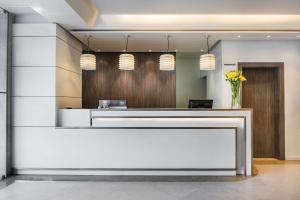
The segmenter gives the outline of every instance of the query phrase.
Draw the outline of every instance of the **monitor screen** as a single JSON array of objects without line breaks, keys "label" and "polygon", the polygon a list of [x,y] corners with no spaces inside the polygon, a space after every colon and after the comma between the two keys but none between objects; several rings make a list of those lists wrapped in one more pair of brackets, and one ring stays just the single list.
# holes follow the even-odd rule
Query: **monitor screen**
[{"label": "monitor screen", "polygon": [[209,108],[211,109],[213,105],[213,100],[191,100],[190,98],[188,107],[191,108]]}]

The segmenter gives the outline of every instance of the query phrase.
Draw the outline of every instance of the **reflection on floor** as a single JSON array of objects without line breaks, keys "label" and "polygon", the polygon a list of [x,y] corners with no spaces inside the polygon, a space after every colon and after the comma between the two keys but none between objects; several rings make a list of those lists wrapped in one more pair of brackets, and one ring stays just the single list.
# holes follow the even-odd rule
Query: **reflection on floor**
[{"label": "reflection on floor", "polygon": [[[265,160],[255,160],[256,175],[252,177],[248,178],[239,177],[235,178],[231,177],[222,178],[206,177],[182,177],[178,179],[162,177],[151,178],[143,177],[137,177],[129,180],[125,178],[115,177],[115,179],[111,177],[73,177],[51,176],[17,176],[1,182],[0,200],[87,200],[102,199],[109,200],[120,199],[125,200],[129,199],[134,200],[142,200],[147,199],[155,200],[184,199],[211,200],[218,199],[235,200],[239,199],[244,200],[252,200],[261,199],[266,200],[270,199],[275,200],[300,200],[300,161],[287,161]],[[148,180],[143,182],[138,182],[142,180]]]}]

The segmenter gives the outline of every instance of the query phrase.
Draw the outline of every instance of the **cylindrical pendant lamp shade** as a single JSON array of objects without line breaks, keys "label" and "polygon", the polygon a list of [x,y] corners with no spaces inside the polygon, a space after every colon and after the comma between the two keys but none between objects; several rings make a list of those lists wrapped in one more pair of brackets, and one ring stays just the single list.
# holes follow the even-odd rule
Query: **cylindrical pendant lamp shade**
[{"label": "cylindrical pendant lamp shade", "polygon": [[200,70],[215,70],[216,65],[216,61],[215,56],[214,54],[204,54],[200,56]]},{"label": "cylindrical pendant lamp shade", "polygon": [[94,54],[90,54],[86,53],[87,54],[82,54],[80,58],[80,66],[82,70],[96,70],[96,56]]},{"label": "cylindrical pendant lamp shade", "polygon": [[134,70],[134,56],[131,54],[121,54],[119,57],[119,69],[122,70]]},{"label": "cylindrical pendant lamp shade", "polygon": [[170,71],[175,69],[175,59],[174,55],[170,54],[162,54],[160,57],[160,61],[159,59],[160,65],[160,70]]}]

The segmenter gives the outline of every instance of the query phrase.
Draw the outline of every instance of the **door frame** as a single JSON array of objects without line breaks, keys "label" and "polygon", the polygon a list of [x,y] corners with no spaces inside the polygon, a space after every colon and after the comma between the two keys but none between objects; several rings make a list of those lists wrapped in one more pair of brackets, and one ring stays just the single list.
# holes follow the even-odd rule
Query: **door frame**
[{"label": "door frame", "polygon": [[285,160],[285,108],[284,87],[284,63],[282,62],[238,62],[238,69],[242,71],[243,71],[243,68],[276,68],[278,71],[278,102],[279,111],[278,118],[278,130],[277,141],[274,142],[277,142],[278,149],[275,149],[275,154],[277,159],[284,160]]}]

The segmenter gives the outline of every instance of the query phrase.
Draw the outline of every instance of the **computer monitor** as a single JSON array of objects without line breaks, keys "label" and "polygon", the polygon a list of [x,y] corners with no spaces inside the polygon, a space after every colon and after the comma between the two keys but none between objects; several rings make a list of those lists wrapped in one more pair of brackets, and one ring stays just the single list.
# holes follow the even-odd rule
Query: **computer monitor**
[{"label": "computer monitor", "polygon": [[190,98],[188,107],[191,108],[206,108],[211,109],[213,105],[213,100],[191,100]]},{"label": "computer monitor", "polygon": [[108,108],[114,109],[112,108],[119,109],[127,109],[127,100],[99,100],[99,107],[98,107],[99,109],[103,108],[107,109]]}]

